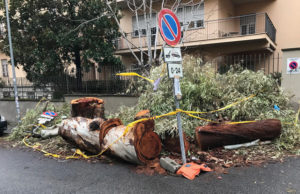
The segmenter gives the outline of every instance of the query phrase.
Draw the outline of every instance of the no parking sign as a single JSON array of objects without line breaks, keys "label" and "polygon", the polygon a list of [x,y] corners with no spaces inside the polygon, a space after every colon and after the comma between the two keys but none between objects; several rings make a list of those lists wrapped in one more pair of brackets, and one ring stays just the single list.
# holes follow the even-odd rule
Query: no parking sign
[{"label": "no parking sign", "polygon": [[181,38],[181,27],[179,21],[177,17],[171,10],[167,9],[162,9],[159,14],[158,20],[158,24],[160,29],[160,32],[164,40],[168,45],[172,46],[176,46],[179,42]]},{"label": "no parking sign", "polygon": [[43,113],[43,115],[48,116],[54,117],[58,116],[58,114],[54,112],[50,111],[47,111]]},{"label": "no parking sign", "polygon": [[287,74],[300,74],[300,58],[288,58],[287,61]]}]

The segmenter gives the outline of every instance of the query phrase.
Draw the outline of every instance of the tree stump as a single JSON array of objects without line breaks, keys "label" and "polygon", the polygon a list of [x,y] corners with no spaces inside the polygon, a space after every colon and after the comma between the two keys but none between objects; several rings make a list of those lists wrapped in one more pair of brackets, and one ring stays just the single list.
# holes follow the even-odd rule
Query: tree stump
[{"label": "tree stump", "polygon": [[76,99],[71,101],[71,113],[72,117],[83,117],[92,119],[97,118],[105,118],[104,109],[104,102],[102,99],[91,97],[86,97],[84,98]]},{"label": "tree stump", "polygon": [[213,148],[220,147],[226,145],[231,145],[249,142],[254,140],[259,139],[263,141],[266,140],[271,140],[276,138],[280,136],[281,130],[281,124],[280,120],[274,119],[267,119],[269,120],[264,120],[251,123],[237,124],[210,124],[206,126],[196,128],[195,132],[197,143],[201,150],[205,150]]}]

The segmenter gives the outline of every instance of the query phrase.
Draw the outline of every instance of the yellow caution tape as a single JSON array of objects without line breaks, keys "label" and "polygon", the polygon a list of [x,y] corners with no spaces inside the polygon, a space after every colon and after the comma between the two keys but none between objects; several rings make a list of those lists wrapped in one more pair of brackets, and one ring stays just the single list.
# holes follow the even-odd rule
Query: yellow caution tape
[{"label": "yellow caution tape", "polygon": [[32,148],[41,152],[44,153],[45,156],[50,156],[56,158],[63,158],[63,157],[57,154],[50,153],[44,150],[40,149],[41,144],[37,143],[33,145],[29,145],[26,141],[27,138],[28,140],[29,136],[25,136],[27,137],[24,137],[23,142],[26,146]]},{"label": "yellow caution tape", "polygon": [[143,76],[138,74],[139,73],[131,72],[127,72],[125,73],[118,73],[115,75],[120,76],[135,76],[139,77],[148,81],[152,84],[154,84],[154,80],[152,80]]},{"label": "yellow caution tape", "polygon": [[[194,115],[192,114],[197,114],[212,113],[228,109],[235,105],[239,103],[247,100],[256,96],[257,95],[252,95],[236,102],[219,109],[212,111],[206,112],[186,111],[180,109],[176,109],[176,111],[173,111],[162,115],[156,116],[149,118],[145,118],[137,120],[128,124],[123,134],[117,139],[109,145],[97,155],[93,155],[89,156],[86,155],[80,150],[78,148],[72,156],[62,156],[57,154],[53,154],[45,151],[39,148],[41,146],[40,144],[30,145],[26,142],[26,140],[29,136],[25,137],[23,140],[24,144],[28,147],[30,147],[36,150],[43,152],[45,156],[51,156],[55,158],[76,159],[80,158],[78,157],[80,156],[86,159],[92,158],[100,156],[109,149],[109,148],[123,137],[127,135],[129,132],[137,123],[153,119],[153,120],[158,119],[164,117],[176,115],[178,113],[183,113],[193,118],[194,118],[208,122],[216,123],[220,123],[208,119],[202,118]],[[230,122],[225,124],[234,124],[249,123],[258,122],[256,121],[242,121],[238,122]],[[295,124],[299,121],[297,116],[296,119]],[[297,115],[298,116],[299,116],[300,112],[300,108]]]},{"label": "yellow caution tape", "polygon": [[38,124],[38,126],[40,126],[45,129],[48,128],[46,126],[42,124]]}]

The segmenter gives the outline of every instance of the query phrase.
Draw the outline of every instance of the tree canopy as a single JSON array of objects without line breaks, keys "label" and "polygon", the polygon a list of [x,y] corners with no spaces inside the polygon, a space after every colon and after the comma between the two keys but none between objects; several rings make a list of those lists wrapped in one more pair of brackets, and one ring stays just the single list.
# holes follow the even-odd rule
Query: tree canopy
[{"label": "tree canopy", "polygon": [[[76,64],[76,76],[81,84],[81,69],[90,67],[96,64],[100,66],[107,65],[120,65],[120,60],[114,56],[114,46],[113,41],[119,36],[118,27],[115,20],[111,16],[111,12],[107,8],[105,1],[101,0],[14,0],[10,0],[10,10],[12,37],[16,64],[23,66],[29,80],[36,82],[40,81],[46,76],[55,76],[59,73],[63,73],[65,68],[72,63]],[[9,53],[8,47],[4,47],[5,52]]]}]

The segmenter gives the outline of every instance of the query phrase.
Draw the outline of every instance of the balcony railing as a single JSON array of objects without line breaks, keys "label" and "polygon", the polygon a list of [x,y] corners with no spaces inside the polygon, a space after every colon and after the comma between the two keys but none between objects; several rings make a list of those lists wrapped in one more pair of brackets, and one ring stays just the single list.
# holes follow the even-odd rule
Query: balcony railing
[{"label": "balcony railing", "polygon": [[[203,27],[197,28],[188,28],[188,26],[195,26],[188,24],[184,24],[182,28],[187,28],[183,33],[182,38],[182,43],[189,43],[208,40],[218,39],[222,39],[236,37],[241,37],[254,35],[261,34],[266,34],[275,44],[276,36],[276,29],[273,24],[269,17],[266,13],[258,13],[254,14],[232,17],[223,19],[215,20],[208,21],[204,22]],[[116,41],[117,50],[129,49],[129,47],[133,49],[135,48],[146,47],[148,46],[147,42],[146,34],[145,30],[141,32],[141,36],[139,39],[137,32],[133,33],[126,33],[126,39],[122,37]],[[151,45],[154,46],[155,44],[155,29],[151,29],[154,34],[151,34]],[[164,43],[160,35],[157,38],[156,45],[160,46]]]}]

